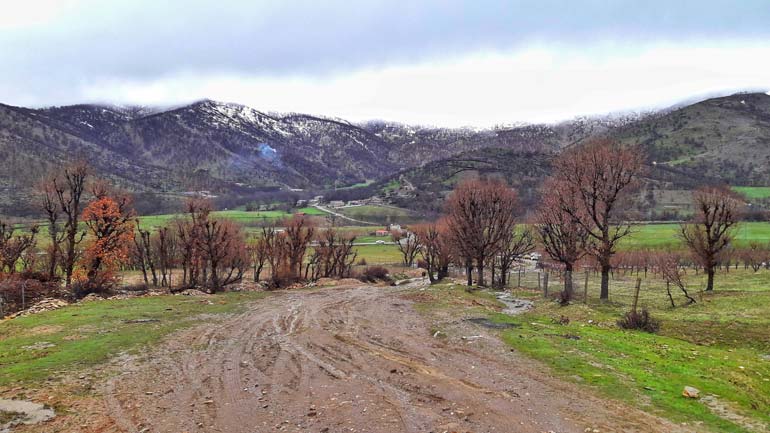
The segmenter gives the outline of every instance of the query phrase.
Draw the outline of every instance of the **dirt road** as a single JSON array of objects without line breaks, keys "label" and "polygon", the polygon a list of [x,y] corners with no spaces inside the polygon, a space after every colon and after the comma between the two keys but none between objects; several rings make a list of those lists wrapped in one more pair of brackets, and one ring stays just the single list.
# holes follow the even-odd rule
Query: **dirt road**
[{"label": "dirt road", "polygon": [[456,320],[457,331],[482,338],[433,338],[428,324],[401,295],[410,288],[348,287],[283,293],[257,303],[250,310],[219,324],[178,333],[144,362],[129,362],[124,373],[107,384],[105,394],[109,415],[119,427],[128,432],[418,432],[619,432],[676,432],[681,428],[631,408],[590,397],[574,386],[549,377],[542,368],[505,348],[496,338],[475,325]]}]

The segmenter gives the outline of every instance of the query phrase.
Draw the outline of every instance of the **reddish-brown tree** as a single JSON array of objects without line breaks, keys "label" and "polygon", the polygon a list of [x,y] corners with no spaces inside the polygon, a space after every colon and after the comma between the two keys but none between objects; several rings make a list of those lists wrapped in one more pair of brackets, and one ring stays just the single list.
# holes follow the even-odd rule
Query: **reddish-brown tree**
[{"label": "reddish-brown tree", "polygon": [[720,256],[729,247],[734,235],[733,229],[740,219],[741,202],[737,195],[725,187],[703,187],[693,193],[693,200],[695,212],[691,221],[681,225],[680,232],[682,238],[694,257],[707,274],[707,280],[706,291],[712,291],[713,289],[715,271],[720,261]]},{"label": "reddish-brown tree", "polygon": [[297,279],[301,278],[304,259],[311,241],[313,240],[315,233],[315,228],[310,219],[304,216],[295,215],[285,224],[286,244],[289,270],[292,278]]},{"label": "reddish-brown tree", "polygon": [[357,254],[353,247],[356,236],[352,234],[343,233],[331,227],[319,233],[314,251],[310,261],[307,265],[305,274],[308,278],[310,267],[313,271],[312,278],[326,277],[343,278],[350,276],[352,266],[357,256]]},{"label": "reddish-brown tree", "polygon": [[601,267],[601,299],[609,299],[609,275],[611,268],[611,259],[616,250],[618,241],[631,232],[630,224],[624,219],[619,205],[631,190],[644,167],[642,151],[637,147],[624,147],[615,141],[604,139],[596,139],[567,150],[554,160],[551,180],[552,192],[562,210],[586,231],[592,242],[588,243],[588,253],[595,257]]},{"label": "reddish-brown tree", "polygon": [[116,194],[110,194],[105,190],[99,189],[94,191],[95,199],[83,211],[82,217],[91,236],[83,258],[83,264],[86,280],[83,294],[93,291],[98,291],[104,288],[114,280],[118,265],[127,261],[133,237],[133,223],[134,213],[128,195]]},{"label": "reddish-brown tree", "polygon": [[207,218],[198,221],[199,228],[196,247],[200,251],[204,264],[204,270],[208,277],[204,283],[210,291],[215,292],[220,290],[228,284],[241,280],[249,262],[248,254],[246,248],[240,226],[231,220],[212,218]]},{"label": "reddish-brown tree", "polygon": [[174,221],[179,250],[178,254],[183,273],[182,287],[194,287],[199,285],[202,277],[204,284],[207,279],[206,266],[200,246],[202,241],[202,225],[207,221],[212,210],[211,204],[207,199],[193,198],[186,202],[185,208],[188,218],[179,218]]},{"label": "reddish-brown tree", "polygon": [[262,239],[265,244],[267,259],[271,272],[271,287],[276,288],[289,284],[294,281],[289,264],[289,253],[287,237],[285,232],[279,231],[272,227],[263,227],[262,232]]},{"label": "reddish-brown tree", "polygon": [[517,192],[498,179],[475,179],[460,182],[447,200],[446,205],[448,229],[461,261],[463,261],[468,271],[468,285],[472,286],[472,278],[470,270],[474,261],[478,272],[477,283],[481,286],[485,285],[484,276],[486,262],[500,250],[502,244],[514,230],[517,201]]},{"label": "reddish-brown tree", "polygon": [[[565,211],[563,204],[567,204],[570,197],[553,194],[555,187],[552,181],[546,181],[542,189],[542,196],[540,205],[536,213],[536,231],[541,245],[548,256],[553,260],[563,265],[565,270],[564,274],[564,291],[561,299],[568,301],[572,299],[573,291],[572,273],[576,262],[582,258],[586,253],[589,240],[589,235],[587,230],[573,218],[571,214]],[[572,207],[576,206],[573,202]]]},{"label": "reddish-brown tree", "polygon": [[422,258],[425,263],[425,267],[430,281],[433,283],[441,280],[447,276],[449,264],[452,262],[452,246],[449,237],[449,232],[448,225],[445,219],[441,219],[435,222],[418,225],[413,228],[416,239],[420,246],[419,251]]},{"label": "reddish-brown tree", "polygon": [[529,228],[522,226],[511,232],[502,242],[500,250],[497,256],[497,262],[500,273],[499,280],[499,287],[506,287],[508,282],[509,273],[514,263],[528,253],[534,250],[535,246],[532,232]]},{"label": "reddish-brown tree", "polygon": [[268,248],[266,240],[261,237],[256,237],[249,247],[249,249],[253,270],[253,282],[260,282],[260,277],[268,258]]}]

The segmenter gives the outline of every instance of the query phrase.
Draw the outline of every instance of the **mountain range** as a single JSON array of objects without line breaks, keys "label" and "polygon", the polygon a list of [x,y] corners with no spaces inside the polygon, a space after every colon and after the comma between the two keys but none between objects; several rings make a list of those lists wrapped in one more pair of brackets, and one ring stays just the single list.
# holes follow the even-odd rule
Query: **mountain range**
[{"label": "mountain range", "polygon": [[703,180],[721,181],[736,185],[770,185],[770,95],[763,93],[741,93],[660,111],[634,115],[582,118],[555,124],[504,126],[488,129],[426,127],[378,121],[359,123],[312,115],[265,113],[246,106],[206,100],[167,110],[99,105],[77,105],[34,109],[0,104],[0,213],[16,215],[35,214],[32,190],[43,174],[73,159],[86,158],[98,174],[125,188],[160,199],[196,191],[207,191],[214,195],[244,197],[266,191],[329,191],[364,182],[376,193],[401,178],[420,191],[444,192],[460,174],[469,171],[498,172],[535,194],[537,183],[548,172],[550,159],[561,150],[594,136],[604,135],[642,146],[653,169],[651,178],[670,188],[685,188]]}]

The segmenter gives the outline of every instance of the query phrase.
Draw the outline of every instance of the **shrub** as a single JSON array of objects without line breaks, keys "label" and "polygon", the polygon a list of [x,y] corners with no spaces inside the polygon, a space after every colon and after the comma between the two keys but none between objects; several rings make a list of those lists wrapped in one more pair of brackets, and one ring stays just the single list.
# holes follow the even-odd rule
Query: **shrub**
[{"label": "shrub", "polygon": [[362,266],[366,266],[367,264],[367,260],[366,262],[365,258],[362,258],[358,261],[358,265]]},{"label": "shrub", "polygon": [[389,272],[385,267],[379,266],[372,266],[366,268],[359,277],[361,281],[367,282],[390,281]]},{"label": "shrub", "polygon": [[657,320],[651,317],[647,309],[642,309],[641,312],[631,311],[628,312],[617,322],[618,326],[624,329],[633,329],[640,330],[651,333],[656,333],[660,327],[660,322]]}]

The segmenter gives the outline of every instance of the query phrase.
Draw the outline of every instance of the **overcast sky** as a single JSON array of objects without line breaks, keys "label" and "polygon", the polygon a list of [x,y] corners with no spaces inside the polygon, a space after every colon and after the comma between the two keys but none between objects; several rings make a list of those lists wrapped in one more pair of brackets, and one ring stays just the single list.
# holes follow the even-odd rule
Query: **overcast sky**
[{"label": "overcast sky", "polygon": [[405,1],[289,1],[238,1],[0,0],[0,102],[31,107],[89,102],[172,106],[204,98],[245,104],[264,111],[301,112],[341,117],[351,120],[379,119],[448,126],[486,126],[504,123],[550,121],[623,110],[640,110],[670,105],[689,98],[745,90],[770,90],[770,0],[588,1],[417,0]]}]

